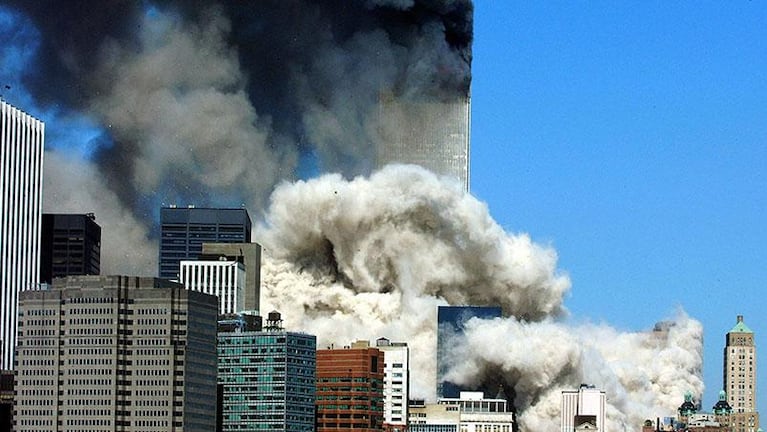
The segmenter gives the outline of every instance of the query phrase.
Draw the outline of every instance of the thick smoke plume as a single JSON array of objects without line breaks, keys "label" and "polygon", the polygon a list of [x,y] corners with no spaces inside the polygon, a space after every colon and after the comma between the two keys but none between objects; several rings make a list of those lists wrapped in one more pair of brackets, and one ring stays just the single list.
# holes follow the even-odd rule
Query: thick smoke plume
[{"label": "thick smoke plume", "polygon": [[[34,1],[10,0],[0,7],[0,71],[7,99],[47,121],[44,200],[46,212],[94,212],[103,229],[102,270],[106,273],[153,274],[156,270],[156,219],[161,203],[247,206],[256,219],[267,218],[256,238],[266,247],[261,304],[284,312],[287,327],[317,334],[321,345],[344,345],[355,339],[385,336],[412,346],[413,395],[433,400],[435,391],[436,313],[437,305],[500,305],[508,319],[469,322],[467,335],[456,339],[450,380],[494,391],[501,385],[512,398],[524,431],[551,430],[559,420],[559,390],[588,382],[608,391],[610,429],[632,428],[659,412],[672,412],[685,390],[701,393],[701,325],[681,313],[661,332],[623,333],[602,325],[566,326],[560,322],[571,281],[558,270],[555,250],[535,243],[527,235],[507,233],[492,220],[485,205],[465,193],[459,184],[412,166],[391,166],[371,175],[386,126],[377,114],[383,98],[425,107],[463,100],[469,95],[473,6],[469,0],[399,0],[119,1]],[[335,173],[304,181],[325,171]]]},{"label": "thick smoke plume", "polygon": [[550,430],[559,426],[561,389],[577,389],[581,383],[590,383],[608,392],[608,430],[634,429],[645,419],[661,413],[671,415],[685,391],[702,392],[702,327],[683,313],[651,332],[623,333],[604,325],[568,326],[557,320],[564,313],[562,301],[570,286],[569,278],[556,270],[557,255],[552,249],[532,243],[528,236],[507,233],[492,220],[485,206],[453,183],[414,166],[390,166],[370,177],[346,181],[336,174],[279,186],[273,195],[267,222],[259,235],[268,256],[263,273],[263,306],[283,311],[290,327],[317,333],[321,344],[344,345],[355,339],[385,337],[410,343],[413,366],[411,387],[414,396],[435,399],[436,308],[440,305],[500,305],[508,318],[487,321],[475,319],[468,321],[466,334],[451,341],[452,362],[447,380],[493,393],[503,386],[518,412],[522,431]]},{"label": "thick smoke plume", "polygon": [[[464,100],[469,94],[473,6],[469,0],[351,1],[320,0],[204,1],[97,2],[73,0],[63,9],[56,1],[10,1],[0,8],[1,22],[8,30],[4,42],[15,58],[12,76],[1,76],[14,87],[8,101],[24,101],[26,110],[45,118],[50,138],[75,128],[70,119],[86,119],[94,125],[87,137],[47,140],[48,149],[66,156],[48,158],[85,164],[76,179],[53,177],[57,171],[51,168],[46,181],[72,191],[85,172],[94,176],[88,183],[103,190],[97,194],[116,198],[118,207],[129,211],[137,224],[128,231],[146,231],[151,239],[156,233],[156,220],[161,204],[232,206],[246,205],[258,219],[269,195],[278,182],[314,175],[320,172],[337,172],[347,177],[372,172],[381,138],[377,111],[382,95],[412,102]],[[57,212],[70,207],[52,194],[44,194],[46,212]],[[115,221],[97,213],[101,226],[125,225],[125,220]],[[73,149],[87,148],[84,157],[72,157]],[[103,254],[119,247],[105,242]],[[127,268],[120,266],[103,270],[121,273]]]}]

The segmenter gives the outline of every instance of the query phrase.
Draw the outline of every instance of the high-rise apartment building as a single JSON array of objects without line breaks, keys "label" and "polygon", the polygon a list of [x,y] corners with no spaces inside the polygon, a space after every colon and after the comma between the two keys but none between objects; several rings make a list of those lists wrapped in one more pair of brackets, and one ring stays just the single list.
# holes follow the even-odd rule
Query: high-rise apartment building
[{"label": "high-rise apartment building", "polygon": [[378,147],[377,162],[378,168],[391,163],[403,163],[419,165],[441,175],[451,176],[458,180],[467,191],[469,187],[470,102],[469,96],[448,101],[435,100],[429,101],[408,101],[396,98],[392,95],[380,95],[379,100],[378,123],[378,131],[380,142]]},{"label": "high-rise apartment building", "polygon": [[726,335],[726,344],[724,350],[723,375],[724,389],[727,396],[727,401],[733,410],[730,418],[732,432],[751,432],[759,429],[759,417],[756,407],[757,385],[756,374],[757,356],[753,332],[745,323],[742,315],[738,315],[736,324]]},{"label": "high-rise apartment building", "polygon": [[189,207],[185,208],[169,207],[163,207],[160,214],[161,234],[159,253],[159,277],[175,280],[179,277],[179,269],[181,260],[195,260],[202,252],[202,243],[251,243],[251,220],[246,210],[242,208],[201,208]]},{"label": "high-rise apartment building", "polygon": [[437,398],[458,398],[461,391],[473,391],[477,390],[488,391],[495,391],[495,389],[482,389],[466,388],[445,380],[444,376],[448,373],[452,348],[449,343],[452,338],[463,333],[465,328],[465,323],[472,318],[485,319],[497,318],[502,316],[502,311],[500,307],[484,306],[438,306],[437,349]]},{"label": "high-rise apartment building", "polygon": [[211,295],[187,290],[180,284],[162,279],[119,276],[69,276],[54,280],[51,289],[21,292],[19,306],[19,341],[17,355],[15,430],[43,432],[84,431],[164,432],[174,430],[209,432],[215,428],[216,406],[216,345],[217,299]]},{"label": "high-rise apartment building", "polygon": [[40,229],[42,202],[42,170],[44,146],[44,124],[40,121],[1,100],[0,101],[0,369],[7,370],[13,369],[17,327],[17,314],[18,296],[21,291],[37,288],[39,283]]},{"label": "high-rise apartment building", "polygon": [[359,432],[383,431],[383,399],[384,353],[376,348],[370,348],[368,341],[360,341],[341,349],[325,349],[317,350],[317,375],[316,420],[317,432],[336,432],[353,430]]},{"label": "high-rise apartment building", "polygon": [[388,432],[403,432],[407,430],[409,391],[409,349],[406,343],[400,342],[392,342],[386,338],[378,338],[375,347],[384,352],[384,429]]},{"label": "high-rise apartment building", "polygon": [[219,300],[219,314],[233,314],[243,310],[243,287],[247,279],[244,265],[242,260],[219,257],[201,255],[197,261],[181,261],[180,268],[179,280],[187,289],[198,291],[217,296]]},{"label": "high-rise apartment building", "polygon": [[605,432],[606,408],[606,396],[604,391],[597,389],[593,386],[582,384],[578,390],[566,390],[562,391],[561,417],[561,432],[572,432],[584,430],[591,430],[597,432]]},{"label": "high-rise apartment building", "polygon": [[260,312],[260,290],[261,246],[256,243],[203,243],[202,248],[202,255],[223,256],[230,260],[237,260],[242,262],[245,267],[246,279],[243,286],[243,297],[242,310]]},{"label": "high-rise apartment building", "polygon": [[45,283],[51,283],[53,278],[74,275],[100,275],[100,269],[101,227],[96,223],[94,214],[52,214],[44,213],[42,217],[41,237],[40,282]]},{"label": "high-rise apartment building", "polygon": [[244,314],[230,315],[219,321],[218,344],[218,382],[221,389],[220,431],[246,431],[303,432],[314,431],[315,405],[316,337],[308,334],[284,331],[279,312],[270,312],[265,324],[261,318]]}]

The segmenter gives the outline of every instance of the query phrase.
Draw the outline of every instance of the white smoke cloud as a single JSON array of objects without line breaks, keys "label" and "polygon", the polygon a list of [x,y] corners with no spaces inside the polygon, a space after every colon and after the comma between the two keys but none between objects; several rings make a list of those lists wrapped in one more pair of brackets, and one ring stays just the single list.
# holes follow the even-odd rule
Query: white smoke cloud
[{"label": "white smoke cloud", "polygon": [[367,178],[343,179],[338,175],[327,175],[313,180],[281,184],[273,194],[266,225],[260,227],[255,239],[264,245],[266,258],[262,270],[262,302],[265,311],[275,309],[283,312],[287,327],[317,334],[320,347],[347,345],[355,339],[373,339],[382,336],[411,345],[412,396],[435,399],[436,308],[440,305],[499,305],[509,318],[486,321],[473,319],[468,322],[466,335],[452,340],[454,357],[448,380],[479,387],[489,383],[495,392],[500,384],[513,396],[523,430],[548,430],[559,427],[561,392],[589,382],[608,392],[608,428],[633,428],[659,413],[672,413],[686,390],[701,394],[702,334],[701,324],[681,313],[664,327],[666,331],[627,333],[602,325],[568,325],[558,320],[564,313],[562,301],[569,288],[569,278],[556,269],[557,254],[550,248],[533,243],[527,235],[507,233],[491,219],[485,205],[461,190],[460,185],[413,166],[389,166]]},{"label": "white smoke cloud", "polygon": [[305,329],[319,335],[321,343],[347,344],[356,338],[389,337],[394,340],[402,338],[418,349],[413,350],[415,370],[413,388],[422,397],[433,397],[435,383],[433,350],[436,346],[436,306],[450,304],[498,304],[509,314],[533,318],[562,314],[562,299],[569,287],[569,279],[556,271],[556,253],[551,249],[534,244],[527,235],[512,235],[504,231],[490,218],[486,206],[463,191],[460,185],[414,166],[389,166],[370,177],[346,181],[338,175],[328,175],[312,180],[280,185],[273,194],[266,226],[255,236],[271,259],[266,261],[262,270],[262,305],[282,311],[290,327]]},{"label": "white smoke cloud", "polygon": [[454,346],[453,366],[447,376],[453,383],[480,383],[488,376],[500,376],[513,386],[516,407],[520,410],[519,421],[524,430],[550,430],[558,427],[560,420],[561,390],[576,389],[582,383],[591,384],[607,392],[607,430],[633,430],[646,419],[661,415],[673,415],[686,391],[699,395],[703,393],[702,370],[702,325],[681,312],[677,316],[662,329],[643,332],[620,332],[606,325],[582,325],[572,327],[549,320],[527,323],[512,318],[489,320],[472,319],[467,323],[465,337]]},{"label": "white smoke cloud", "polygon": [[101,249],[101,274],[122,274],[143,275],[156,273],[158,252],[156,242],[150,241],[148,231],[142,221],[136,219],[132,211],[124,207],[114,193],[105,186],[104,180],[96,166],[86,161],[72,158],[55,151],[46,151],[44,157],[44,168],[43,207],[45,213],[95,213],[96,221],[102,228]]}]

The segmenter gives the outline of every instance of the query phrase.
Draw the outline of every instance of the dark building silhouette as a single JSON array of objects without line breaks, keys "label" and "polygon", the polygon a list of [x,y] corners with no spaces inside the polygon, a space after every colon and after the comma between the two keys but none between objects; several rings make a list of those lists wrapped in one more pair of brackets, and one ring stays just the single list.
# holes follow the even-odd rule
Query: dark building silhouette
[{"label": "dark building silhouette", "polygon": [[41,240],[40,283],[51,283],[53,278],[74,275],[100,275],[100,265],[101,228],[95,221],[94,213],[82,214],[46,214],[42,214]]},{"label": "dark building silhouette", "polygon": [[251,243],[251,220],[246,210],[242,208],[201,208],[189,207],[185,208],[169,207],[163,207],[160,214],[161,234],[159,253],[159,277],[167,279],[178,279],[181,260],[197,260],[202,251],[202,243]]},{"label": "dark building silhouette", "polygon": [[11,431],[12,429],[14,392],[14,372],[11,370],[2,370],[0,373],[0,431]]},{"label": "dark building silhouette", "polygon": [[448,358],[451,352],[450,339],[455,336],[463,333],[465,323],[472,318],[490,319],[502,317],[501,307],[479,306],[438,306],[437,360],[437,398],[458,398],[461,391],[473,391],[478,389],[464,388],[444,379],[445,375],[448,371]]}]

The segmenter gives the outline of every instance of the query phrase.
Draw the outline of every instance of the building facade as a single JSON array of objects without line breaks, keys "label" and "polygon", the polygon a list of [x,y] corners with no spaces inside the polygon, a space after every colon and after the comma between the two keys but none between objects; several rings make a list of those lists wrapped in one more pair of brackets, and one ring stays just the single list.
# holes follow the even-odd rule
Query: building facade
[{"label": "building facade", "polygon": [[409,349],[406,343],[400,342],[392,342],[386,338],[378,338],[375,347],[384,353],[384,429],[389,432],[403,432],[407,429],[409,390]]},{"label": "building facade", "polygon": [[226,257],[220,257],[216,259],[202,255],[198,261],[180,261],[180,267],[179,280],[187,289],[217,296],[219,300],[219,314],[233,314],[243,310],[243,287],[246,282],[246,274],[244,264],[238,260],[231,260]]},{"label": "building facade", "polygon": [[174,430],[209,432],[215,428],[216,400],[210,396],[216,394],[216,335],[217,301],[214,296],[187,290],[182,285],[161,279],[120,276],[70,276],[54,280],[51,289],[22,292],[19,305],[19,342],[17,354],[16,396],[14,417],[15,431],[43,432],[86,431],[164,432]]},{"label": "building facade", "polygon": [[439,306],[437,314],[437,384],[437,398],[458,398],[461,391],[472,391],[479,390],[487,392],[496,389],[481,389],[465,388],[444,379],[448,371],[451,352],[450,340],[454,337],[463,333],[465,323],[472,318],[487,319],[499,318],[503,315],[500,307],[482,306]]},{"label": "building facade", "polygon": [[196,260],[202,252],[202,243],[251,243],[251,220],[246,210],[242,208],[201,208],[189,207],[185,208],[169,207],[163,207],[160,213],[161,234],[159,252],[159,277],[166,279],[178,280],[181,260]]},{"label": "building facade", "polygon": [[383,430],[383,405],[384,353],[378,349],[370,347],[368,341],[360,341],[342,349],[323,349],[317,351],[317,375],[316,420],[317,432],[328,432],[347,431],[370,432]]},{"label": "building facade", "polygon": [[409,432],[514,432],[514,413],[508,411],[508,404],[505,398],[485,398],[483,392],[460,392],[459,397],[439,399],[437,404],[425,404],[420,400],[411,406],[409,420]]},{"label": "building facade", "polygon": [[18,294],[24,290],[36,289],[39,283],[40,231],[42,200],[44,137],[44,124],[40,121],[0,99],[0,369],[11,370],[14,365],[14,347],[16,342]]},{"label": "building facade", "polygon": [[260,317],[253,319],[246,315],[230,315],[219,321],[218,344],[218,382],[221,389],[220,418],[221,431],[288,431],[303,432],[314,431],[315,405],[316,337],[312,335],[285,331],[282,327],[280,313],[271,312],[264,326]]},{"label": "building facade", "polygon": [[415,164],[423,167],[437,174],[453,177],[459,181],[465,190],[469,191],[469,174],[470,118],[470,100],[468,96],[451,100],[409,101],[383,94],[379,98],[378,123],[377,133],[381,144],[377,146],[377,168],[393,163]]},{"label": "building facade", "polygon": [[95,214],[50,214],[44,213],[42,217],[41,237],[40,282],[50,284],[54,278],[72,275],[100,275],[100,265],[101,227],[95,222]]},{"label": "building facade", "polygon": [[588,385],[582,384],[578,390],[568,390],[562,391],[561,416],[561,432],[573,432],[577,430],[589,429],[598,432],[605,432],[606,397],[605,392]]},{"label": "building facade", "polygon": [[202,255],[219,256],[225,256],[230,260],[239,260],[244,264],[245,268],[246,278],[243,288],[243,297],[242,310],[260,312],[260,292],[261,246],[256,243],[203,243],[202,248]]},{"label": "building facade", "polygon": [[759,428],[759,415],[756,408],[757,382],[756,375],[757,356],[753,332],[745,323],[742,315],[738,315],[735,326],[726,334],[726,341],[724,351],[723,373],[724,389],[727,395],[727,401],[732,408],[731,427],[733,432],[753,432]]}]

